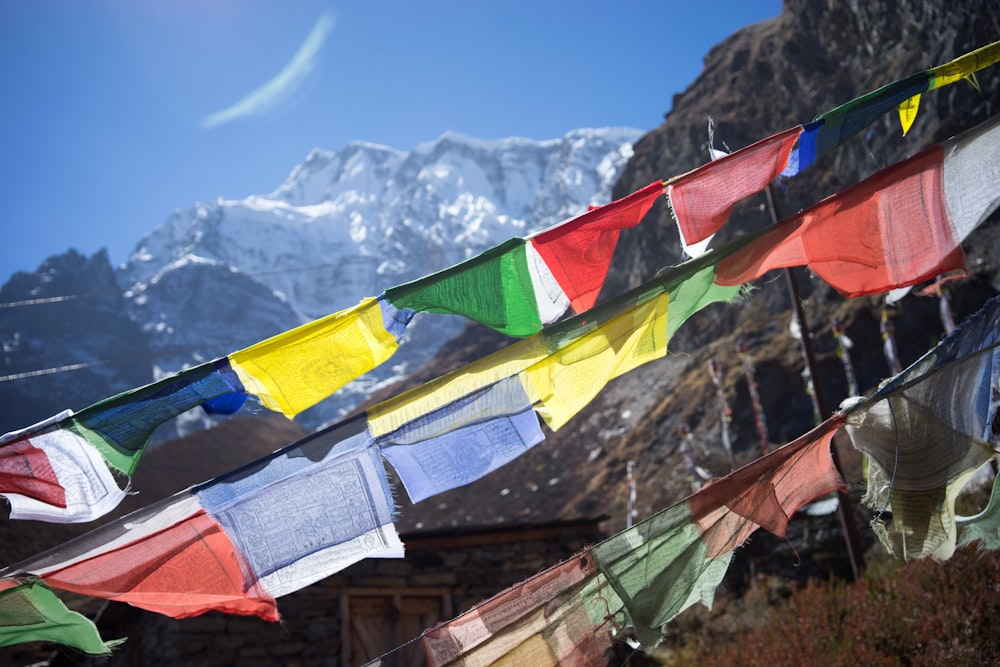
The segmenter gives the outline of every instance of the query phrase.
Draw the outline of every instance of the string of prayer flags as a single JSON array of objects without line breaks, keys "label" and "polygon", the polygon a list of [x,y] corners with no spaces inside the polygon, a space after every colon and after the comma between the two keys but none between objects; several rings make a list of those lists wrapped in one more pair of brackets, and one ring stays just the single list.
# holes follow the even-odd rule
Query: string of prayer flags
[{"label": "string of prayer flags", "polygon": [[458,617],[425,632],[421,637],[428,664],[432,667],[467,665],[566,665],[595,666],[608,664],[605,652],[611,648],[615,614],[620,613],[621,603],[595,566],[589,552],[585,551],[500,593]]},{"label": "string of prayer flags", "polygon": [[964,55],[954,60],[926,71],[916,73],[881,87],[818,116],[806,129],[800,138],[796,159],[798,170],[805,169],[818,157],[832,150],[870,125],[881,116],[894,108],[898,108],[904,135],[916,117],[921,93],[955,83],[964,78],[972,77],[976,72],[1000,61],[1000,40]]},{"label": "string of prayer flags", "polygon": [[401,311],[384,299],[368,297],[355,306],[313,321],[229,355],[230,363],[248,392],[257,396],[265,407],[292,417],[331,395],[340,388],[388,359],[398,347],[398,340],[402,332],[392,333],[386,328],[386,320],[404,328],[408,318],[398,316]]},{"label": "string of prayer flags", "polygon": [[[741,286],[720,286],[714,281],[716,263],[758,238],[760,231],[736,239],[699,257],[667,270],[645,283],[586,312],[555,323],[533,336],[517,342],[475,362],[386,400],[368,410],[369,429],[373,437],[379,438],[467,396],[507,378],[513,377],[549,358],[556,352],[592,331],[631,311],[645,308],[645,303],[669,293],[669,306],[666,310],[664,344],[690,315],[713,302],[733,299],[740,293]],[[536,393],[532,398],[537,401],[545,393]],[[529,396],[535,390],[526,385]],[[558,418],[551,423],[563,423]],[[613,349],[608,342],[604,348]],[[645,309],[643,318],[650,315]]]},{"label": "string of prayer flags", "polygon": [[498,664],[558,665],[562,664],[605,665],[613,637],[623,637],[625,626],[631,626],[634,637],[643,648],[653,648],[662,638],[660,627],[696,602],[711,607],[716,591],[727,570],[733,551],[760,527],[784,537],[791,515],[814,499],[844,488],[830,454],[831,441],[843,418],[833,418],[793,442],[709,485],[681,502],[531,578],[500,593],[454,619],[426,631],[420,636],[430,666]]},{"label": "string of prayer flags", "polygon": [[[806,265],[843,295],[851,297],[881,293],[922,282],[949,271],[964,269],[964,255],[959,244],[1000,202],[1000,196],[989,176],[1000,173],[1000,114],[980,126],[891,167],[771,227],[769,232],[718,265],[716,281],[724,285],[741,284],[759,277],[771,269]],[[982,178],[961,178],[977,169],[986,175]]]},{"label": "string of prayer flags", "polygon": [[805,435],[720,479],[710,482],[685,500],[594,546],[591,551],[598,566],[623,602],[638,635],[647,647],[660,639],[658,628],[698,601],[711,608],[715,592],[725,573],[733,550],[741,545],[759,526],[780,537],[786,536],[789,519],[798,509],[817,498],[844,488],[830,453],[831,440],[841,422],[836,418],[831,418]]},{"label": "string of prayer flags", "polygon": [[99,451],[110,466],[127,475],[132,475],[155,429],[170,419],[213,398],[234,392],[243,392],[243,386],[225,359],[204,363],[140,388],[124,392],[94,404],[82,410],[62,424],[89,441]]},{"label": "string of prayer flags", "polygon": [[730,154],[725,154],[681,176],[667,181],[668,200],[685,248],[704,241],[720,230],[736,202],[759,192],[780,175],[793,176],[812,164],[817,157],[832,150],[894,108],[899,109],[904,135],[916,117],[920,93],[954,83],[1000,60],[1000,42],[996,42],[938,67],[906,77],[850,101],[817,117],[813,122],[788,129]]},{"label": "string of prayer flags", "polygon": [[434,274],[386,290],[385,297],[396,306],[420,312],[450,313],[464,316],[508,335],[520,337],[530,336],[561,317],[571,303],[577,314],[592,307],[605,280],[621,229],[638,225],[663,190],[662,183],[657,182],[627,196],[524,239],[514,238],[465,261]]},{"label": "string of prayer flags", "polygon": [[102,640],[94,623],[80,613],[69,610],[53,592],[37,580],[0,580],[0,646],[8,646],[25,642],[45,641],[58,643],[92,655],[106,656],[111,654],[111,649],[121,642],[115,641],[106,643]]},{"label": "string of prayer flags", "polygon": [[[855,447],[867,456],[867,492],[863,502],[877,511],[873,529],[889,552],[907,561],[928,556],[945,561],[954,553],[957,537],[955,498],[975,471],[993,458],[993,422],[996,411],[997,383],[1000,378],[1000,299],[994,298],[927,354],[881,387],[875,394],[846,410],[847,430]],[[886,525],[880,515],[889,510],[892,514],[891,524]],[[968,519],[963,523],[975,525],[980,519]]]},{"label": "string of prayer flags", "polygon": [[367,557],[401,557],[404,550],[392,523],[392,500],[379,452],[370,446],[363,419],[354,419],[299,441],[259,461],[178,494],[94,530],[55,549],[1,571],[0,577],[35,576],[50,587],[121,602],[176,618],[194,616],[212,610],[241,615],[255,615],[272,622],[279,619],[274,599],[299,589]]},{"label": "string of prayer flags", "polygon": [[[966,78],[979,91],[978,83],[975,78],[975,73],[988,66],[1000,61],[1000,42],[995,42],[960,57],[948,63],[933,68],[927,72],[929,80],[928,90],[933,90],[956,82]],[[901,104],[899,110],[902,128],[904,136],[914,121],[917,114],[921,95],[918,93]]]},{"label": "string of prayer flags", "polygon": [[514,378],[508,378],[459,400],[408,424],[376,441],[382,453],[396,471],[412,502],[416,503],[439,493],[468,484],[483,477],[521,455],[544,439],[537,417],[521,384]]}]

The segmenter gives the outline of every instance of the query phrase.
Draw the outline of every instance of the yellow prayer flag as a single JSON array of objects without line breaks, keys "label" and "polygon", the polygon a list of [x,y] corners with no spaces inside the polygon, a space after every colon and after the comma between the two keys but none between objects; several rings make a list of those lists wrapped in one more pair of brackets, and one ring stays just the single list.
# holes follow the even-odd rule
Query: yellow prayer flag
[{"label": "yellow prayer flag", "polygon": [[918,112],[921,95],[919,93],[904,101],[899,107],[899,112],[903,135],[905,136],[914,122]]},{"label": "yellow prayer flag", "polygon": [[558,429],[595,397],[610,380],[652,360],[664,357],[666,353],[669,293],[664,293],[643,303],[602,325],[524,371],[520,377],[529,397],[536,406],[536,410],[553,430]]},{"label": "yellow prayer flag", "polygon": [[388,359],[398,347],[397,340],[384,329],[381,309],[377,299],[368,297],[357,305],[280,334],[230,355],[230,363],[248,392],[256,395],[265,407],[283,413],[290,418],[331,395],[346,384]]},{"label": "yellow prayer flag", "polygon": [[551,349],[548,340],[537,335],[521,341],[457,370],[382,402],[368,410],[368,428],[373,437],[379,437],[392,432],[406,424],[446,405],[506,378],[512,377],[549,355]]},{"label": "yellow prayer flag", "polygon": [[929,88],[931,90],[951,84],[999,61],[1000,61],[1000,40],[964,55],[950,62],[931,69],[929,73],[931,78]]}]

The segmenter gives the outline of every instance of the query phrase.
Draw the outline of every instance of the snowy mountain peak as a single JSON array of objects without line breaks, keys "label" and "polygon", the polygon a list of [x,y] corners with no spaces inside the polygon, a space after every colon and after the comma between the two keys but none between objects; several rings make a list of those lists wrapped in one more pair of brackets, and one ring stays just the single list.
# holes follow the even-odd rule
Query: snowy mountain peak
[{"label": "snowy mountain peak", "polygon": [[[132,317],[151,340],[157,369],[177,370],[196,361],[221,356],[312,319],[349,307],[394,285],[441,270],[505,240],[550,226],[610,200],[611,188],[632,153],[631,143],[641,135],[638,130],[614,128],[575,130],[558,139],[542,141],[520,138],[481,140],[450,132],[409,152],[367,142],[353,142],[335,151],[313,150],[274,193],[198,204],[175,212],[142,240],[118,274],[119,283],[128,296]],[[401,347],[389,369],[379,369],[354,392],[342,391],[338,410],[358,400],[374,384],[422,364],[466,323],[462,319],[437,316],[416,321],[407,333],[420,343]],[[214,313],[228,313],[226,322],[216,321]]]}]

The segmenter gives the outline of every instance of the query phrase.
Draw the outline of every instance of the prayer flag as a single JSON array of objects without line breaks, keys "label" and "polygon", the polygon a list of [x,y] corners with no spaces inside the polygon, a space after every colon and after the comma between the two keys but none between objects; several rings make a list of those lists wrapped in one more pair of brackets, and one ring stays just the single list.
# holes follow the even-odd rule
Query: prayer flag
[{"label": "prayer flag", "polygon": [[0,493],[7,498],[11,506],[10,518],[65,523],[91,521],[114,509],[125,496],[125,492],[118,486],[100,453],[86,440],[71,430],[55,428],[0,445]]},{"label": "prayer flag", "polygon": [[111,649],[120,642],[105,643],[101,638],[95,625],[83,615],[68,609],[54,593],[37,580],[19,581],[7,579],[0,581],[0,646],[37,641],[55,642],[92,655],[111,655]]},{"label": "prayer flag", "polygon": [[363,424],[363,420],[354,419],[333,429],[321,438],[307,441],[268,460],[224,476],[198,489],[197,495],[211,516],[219,522],[247,560],[250,570],[266,591],[275,597],[291,593],[334,573],[366,557],[402,557],[402,548],[392,523],[392,500],[384,468],[377,449],[366,445],[367,433],[348,434]]},{"label": "prayer flag", "polygon": [[823,121],[815,136],[815,155],[820,156],[834,149],[873,123],[884,114],[896,108],[914,96],[927,90],[930,83],[930,73],[925,71],[897,80],[859,97],[817,117],[816,121]]},{"label": "prayer flag", "polygon": [[460,315],[512,336],[528,336],[540,330],[542,323],[536,298],[536,289],[529,274],[525,240],[514,238],[465,261],[429,276],[386,290],[386,298],[398,307],[404,307],[420,312],[450,313]]},{"label": "prayer flag", "polygon": [[1000,202],[994,179],[1000,169],[1000,115],[951,140],[886,169],[792,217],[774,225],[767,233],[738,253],[718,263],[717,282],[723,285],[745,283],[773,269],[805,264],[846,297],[874,294],[916,284],[952,270],[965,269],[960,243]]},{"label": "prayer flag", "polygon": [[208,516],[192,495],[183,493],[95,530],[24,566],[49,586],[85,595],[119,601],[176,618],[184,618],[215,610],[244,615],[256,615],[273,622],[279,619],[273,598],[245,574],[248,570],[247,563],[218,523]]},{"label": "prayer flag", "polygon": [[580,216],[533,235],[528,239],[572,304],[575,311],[581,313],[593,307],[606,277],[621,230],[638,225],[663,191],[663,183],[658,181],[609,204],[593,209]]},{"label": "prayer flag", "polygon": [[424,416],[377,441],[382,453],[395,469],[412,502],[416,503],[436,494],[467,484],[481,478],[519,456],[544,439],[537,417],[521,384],[513,378],[508,378]]},{"label": "prayer flag", "polygon": [[128,475],[133,472],[153,432],[166,421],[213,398],[234,392],[243,392],[243,386],[224,358],[199,365],[140,388],[127,391],[89,406],[64,423],[66,427],[88,440],[103,456],[109,465]]},{"label": "prayer flag", "polygon": [[669,181],[667,192],[672,212],[684,241],[688,245],[707,239],[721,229],[735,204],[743,199],[761,191],[786,168],[791,151],[803,128],[799,126],[775,135],[727,155],[722,156],[678,178]]},{"label": "prayer flag", "polygon": [[256,395],[265,407],[281,412],[290,418],[328,397],[345,385],[388,359],[398,347],[397,337],[386,330],[381,299],[369,297],[364,299],[357,305],[306,324],[229,355],[231,365],[248,392]]},{"label": "prayer flag", "polygon": [[588,552],[584,552],[498,594],[462,615],[425,632],[421,637],[429,666],[436,667],[448,665],[522,665],[543,666],[567,665],[594,666],[607,664],[606,650],[611,649],[612,611],[621,607],[613,591],[603,580]]},{"label": "prayer flag", "polygon": [[929,89],[933,90],[956,82],[964,78],[972,76],[976,72],[1000,61],[1000,40],[966,54],[948,63],[936,67],[929,70],[930,81]]},{"label": "prayer flag", "polygon": [[[878,512],[873,528],[889,552],[906,560],[930,556],[941,560],[951,557],[957,541],[955,499],[975,471],[993,458],[993,423],[996,412],[995,391],[1000,374],[1000,299],[995,298],[919,360],[882,386],[874,395],[847,409],[847,430],[855,447],[867,456],[867,491],[864,502]],[[892,511],[892,522],[887,527],[880,517],[883,511]],[[989,516],[964,521],[973,524]]]},{"label": "prayer flag", "polygon": [[597,395],[609,381],[649,361],[663,357],[666,353],[667,311],[670,298],[669,293],[664,293],[643,303],[586,333],[524,371],[520,376],[528,395],[547,424],[554,430],[558,429]]}]

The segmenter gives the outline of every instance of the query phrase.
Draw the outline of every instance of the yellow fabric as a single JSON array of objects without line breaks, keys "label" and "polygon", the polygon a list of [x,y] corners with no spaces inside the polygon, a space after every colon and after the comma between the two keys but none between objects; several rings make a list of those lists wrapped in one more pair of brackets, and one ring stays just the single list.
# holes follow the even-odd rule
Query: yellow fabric
[{"label": "yellow fabric", "polygon": [[392,432],[410,422],[459,399],[506,378],[514,376],[550,354],[550,346],[545,338],[536,335],[501,350],[464,367],[382,402],[368,410],[368,426],[373,437],[378,437]]},{"label": "yellow fabric", "polygon": [[344,385],[388,359],[398,347],[397,340],[384,329],[381,309],[377,299],[368,297],[357,305],[278,335],[230,355],[230,363],[248,392],[257,395],[264,406],[292,417],[331,395]]},{"label": "yellow fabric", "polygon": [[999,61],[1000,61],[1000,40],[964,55],[948,63],[933,68],[929,71],[931,78],[929,89],[931,90],[951,84]]},{"label": "yellow fabric", "polygon": [[914,122],[918,112],[921,94],[917,94],[902,103],[899,107],[900,120],[902,127],[902,134],[905,136]]},{"label": "yellow fabric", "polygon": [[598,327],[521,373],[521,380],[537,411],[552,429],[558,429],[595,397],[609,381],[649,361],[666,356],[666,328],[669,294],[664,293],[637,306]]}]

